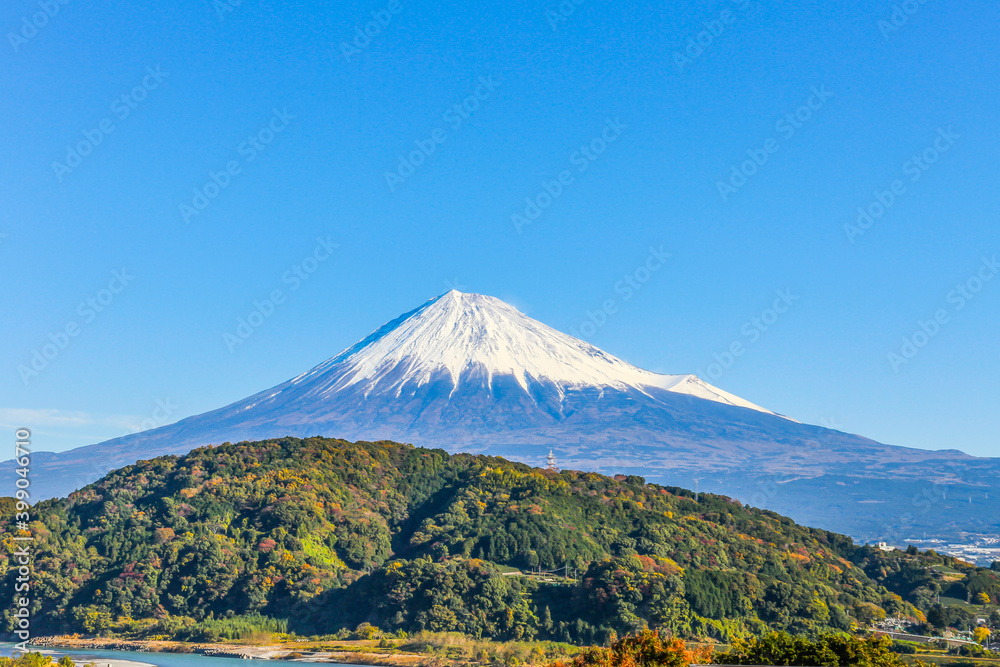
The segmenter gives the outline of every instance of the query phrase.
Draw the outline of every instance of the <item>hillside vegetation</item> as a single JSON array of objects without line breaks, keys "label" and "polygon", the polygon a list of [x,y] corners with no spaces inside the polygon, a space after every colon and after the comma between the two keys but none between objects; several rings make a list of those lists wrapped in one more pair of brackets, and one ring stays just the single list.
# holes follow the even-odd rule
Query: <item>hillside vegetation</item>
[{"label": "hillside vegetation", "polygon": [[[201,448],[183,457],[167,456],[120,469],[64,499],[43,501],[31,509],[35,542],[32,634],[76,632],[107,635],[204,639],[241,637],[254,631],[325,635],[366,624],[392,632],[451,631],[500,640],[549,639],[583,644],[602,643],[648,626],[683,637],[726,639],[775,630],[814,635],[868,624],[888,615],[924,620],[940,590],[1000,597],[997,574],[930,553],[884,553],[828,531],[806,528],[771,512],[747,508],[728,498],[645,484],[643,478],[538,469],[492,457],[448,453],[393,443],[288,438]],[[15,608],[14,523],[8,511],[1,512],[0,596],[5,609]],[[533,569],[556,570],[558,576],[527,576]]]}]

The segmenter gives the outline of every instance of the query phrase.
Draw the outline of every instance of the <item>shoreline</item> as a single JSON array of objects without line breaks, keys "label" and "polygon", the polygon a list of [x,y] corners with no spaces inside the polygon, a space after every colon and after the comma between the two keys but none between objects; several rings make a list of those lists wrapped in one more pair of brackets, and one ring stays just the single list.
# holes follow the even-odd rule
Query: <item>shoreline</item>
[{"label": "shoreline", "polygon": [[[296,645],[298,643],[258,645],[233,643],[186,642],[163,640],[131,640],[111,638],[84,638],[69,636],[44,636],[31,639],[28,644],[31,648],[80,651],[91,650],[106,650],[148,653],[190,654],[211,657],[265,660],[283,660],[306,663],[323,663],[369,665],[377,667],[420,667],[434,661],[440,664],[440,659],[435,661],[434,657],[413,653],[385,652],[372,651],[374,643],[360,640],[339,642],[328,650],[318,650]],[[464,661],[445,661],[446,664],[461,665]]]}]

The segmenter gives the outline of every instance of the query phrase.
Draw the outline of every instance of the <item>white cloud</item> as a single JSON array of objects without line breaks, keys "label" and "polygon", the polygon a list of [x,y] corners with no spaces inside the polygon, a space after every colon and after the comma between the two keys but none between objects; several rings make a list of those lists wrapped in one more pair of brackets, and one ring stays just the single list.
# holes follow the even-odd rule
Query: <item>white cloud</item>
[{"label": "white cloud", "polygon": [[24,427],[29,428],[64,427],[79,427],[93,424],[96,420],[88,413],[77,411],[65,411],[53,409],[6,408],[0,408],[0,426],[10,428],[17,428]]},{"label": "white cloud", "polygon": [[150,427],[148,416],[94,414],[82,411],[69,411],[56,409],[0,408],[0,427],[11,431],[20,428],[28,428],[32,433],[35,447],[40,450],[58,451],[95,443],[141,430]]}]

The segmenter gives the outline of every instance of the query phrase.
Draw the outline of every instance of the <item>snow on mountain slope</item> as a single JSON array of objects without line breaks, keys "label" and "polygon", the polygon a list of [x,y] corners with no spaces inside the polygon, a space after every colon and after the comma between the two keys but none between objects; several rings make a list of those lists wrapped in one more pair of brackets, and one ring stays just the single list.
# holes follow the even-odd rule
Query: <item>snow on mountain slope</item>
[{"label": "snow on mountain slope", "polygon": [[484,381],[491,390],[496,377],[512,377],[526,393],[533,383],[552,383],[563,397],[565,390],[586,387],[608,387],[620,390],[658,388],[771,414],[768,410],[714,387],[692,375],[662,375],[640,369],[585,342],[558,331],[527,316],[499,299],[477,294],[466,294],[453,290],[384,325],[357,344],[276,389],[277,393],[309,387],[308,393],[314,396],[331,395],[349,388],[360,389],[365,399],[374,393],[400,395],[405,385],[420,387],[443,378],[450,381],[453,393],[464,381]]},{"label": "snow on mountain slope", "polygon": [[751,409],[789,419],[789,417],[775,413],[746,400],[711,385],[692,374],[678,376],[659,376],[663,377],[674,377],[679,378],[677,383],[662,387],[676,393],[685,394],[717,402]]}]

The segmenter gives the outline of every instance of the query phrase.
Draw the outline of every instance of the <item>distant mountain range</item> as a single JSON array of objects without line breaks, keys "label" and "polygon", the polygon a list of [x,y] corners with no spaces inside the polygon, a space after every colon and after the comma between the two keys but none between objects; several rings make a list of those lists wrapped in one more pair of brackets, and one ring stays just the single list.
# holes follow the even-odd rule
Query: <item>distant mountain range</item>
[{"label": "distant mountain range", "polygon": [[858,538],[902,543],[908,537],[1000,532],[1000,458],[975,458],[954,449],[934,451],[885,445],[859,436],[797,422],[713,386],[693,375],[662,375],[640,369],[585,342],[552,329],[493,297],[450,291],[385,324],[352,347],[287,382],[230,405],[162,427],[62,453],[35,453],[33,489],[44,497],[64,495],[123,465],[165,454],[181,454],[203,444],[293,436],[321,436],[370,440],[389,439],[457,451],[488,453],[539,465],[551,448],[560,467],[641,475],[654,482],[714,491],[787,514],[800,522],[842,532]]}]

